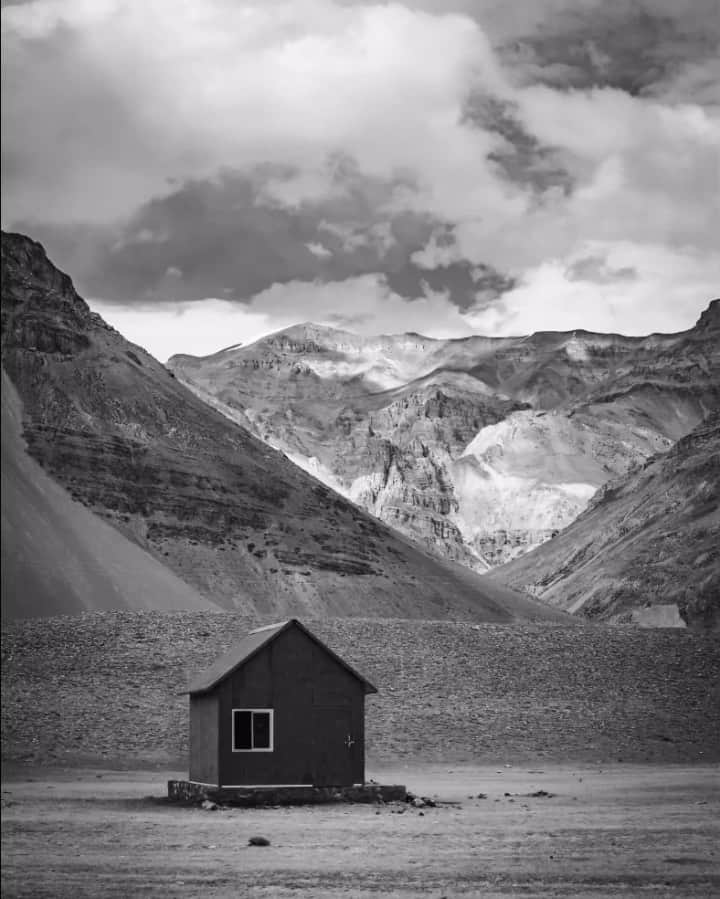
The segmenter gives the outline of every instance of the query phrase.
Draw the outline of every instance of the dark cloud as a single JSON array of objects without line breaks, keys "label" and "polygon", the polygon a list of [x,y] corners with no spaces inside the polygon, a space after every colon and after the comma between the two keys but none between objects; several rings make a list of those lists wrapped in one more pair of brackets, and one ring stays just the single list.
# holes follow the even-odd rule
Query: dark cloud
[{"label": "dark cloud", "polygon": [[636,269],[632,267],[613,268],[607,264],[606,260],[599,256],[588,256],[576,261],[566,269],[566,276],[569,281],[586,281],[598,284],[608,284],[636,280],[638,275]]},{"label": "dark cloud", "polygon": [[720,8],[715,0],[679,0],[675,3],[659,0],[616,0],[610,3],[557,7],[531,32],[514,39],[499,50],[508,68],[523,74],[526,81],[567,88],[612,87],[636,96],[652,93],[654,86],[667,81],[680,74],[690,61],[696,64],[715,59],[720,38]]},{"label": "dark cloud", "polygon": [[407,262],[398,271],[387,273],[386,279],[390,289],[404,297],[418,297],[429,291],[442,293],[446,292],[453,303],[464,311],[474,305],[478,288],[473,276],[473,266],[466,262],[457,262],[431,269],[419,268],[411,262]]},{"label": "dark cloud", "polygon": [[493,131],[502,136],[505,142],[503,149],[491,153],[488,158],[494,161],[507,179],[517,184],[522,184],[540,192],[553,188],[560,188],[566,193],[570,192],[573,183],[571,175],[564,167],[560,156],[555,148],[544,146],[522,126],[512,103],[476,91],[467,98],[463,111],[463,120],[485,130]]},{"label": "dark cloud", "polygon": [[333,166],[333,182],[322,200],[289,206],[278,199],[297,173],[289,169],[265,166],[248,175],[226,172],[214,179],[187,181],[165,196],[148,201],[123,227],[15,224],[16,229],[29,231],[44,243],[56,262],[72,272],[81,291],[89,296],[123,304],[173,302],[213,297],[244,303],[271,285],[292,282],[337,282],[366,274],[381,273],[392,291],[412,300],[432,291],[446,293],[452,303],[464,310],[472,306],[480,295],[497,294],[514,283],[491,269],[458,259],[435,267],[420,266],[411,256],[424,249],[434,234],[440,245],[452,243],[452,230],[425,214],[389,211],[396,189],[408,189],[407,181],[388,182],[365,177],[346,159]]}]

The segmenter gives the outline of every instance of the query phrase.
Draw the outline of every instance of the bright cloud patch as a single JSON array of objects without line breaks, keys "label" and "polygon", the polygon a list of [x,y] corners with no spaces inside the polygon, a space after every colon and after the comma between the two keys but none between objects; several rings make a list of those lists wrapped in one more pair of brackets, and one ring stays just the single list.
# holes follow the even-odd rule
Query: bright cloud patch
[{"label": "bright cloud patch", "polygon": [[483,334],[521,334],[547,330],[565,331],[575,329],[634,335],[643,335],[653,332],[675,332],[690,328],[698,317],[698,296],[710,298],[716,295],[720,279],[720,253],[706,255],[688,251],[672,251],[663,247],[626,244],[608,245],[594,244],[582,248],[574,260],[549,260],[528,271],[519,285],[505,294],[498,305],[469,316],[474,328]]},{"label": "bright cloud patch", "polygon": [[393,292],[381,276],[363,276],[327,284],[299,282],[276,285],[258,294],[247,307],[216,298],[158,306],[146,304],[130,307],[90,300],[91,307],[130,340],[144,347],[162,361],[179,351],[205,356],[231,344],[247,344],[272,331],[305,321],[311,321],[367,335],[401,333],[410,329],[438,338],[472,334],[471,325],[445,295],[431,293],[417,300],[409,300]]}]

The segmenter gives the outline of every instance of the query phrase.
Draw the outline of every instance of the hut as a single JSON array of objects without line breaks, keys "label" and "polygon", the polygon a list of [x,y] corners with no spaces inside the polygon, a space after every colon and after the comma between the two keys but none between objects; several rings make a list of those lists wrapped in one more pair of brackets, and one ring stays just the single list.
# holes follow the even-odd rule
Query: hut
[{"label": "hut", "polygon": [[364,707],[366,694],[378,692],[374,687],[295,618],[253,630],[205,671],[193,678],[189,686],[190,714],[190,782],[223,790],[247,787],[351,787],[365,782]]}]

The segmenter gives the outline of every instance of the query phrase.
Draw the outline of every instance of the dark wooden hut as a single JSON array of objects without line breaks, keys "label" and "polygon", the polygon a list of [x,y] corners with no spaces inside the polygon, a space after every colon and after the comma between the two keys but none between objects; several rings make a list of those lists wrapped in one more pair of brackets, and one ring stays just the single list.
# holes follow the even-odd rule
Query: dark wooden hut
[{"label": "dark wooden hut", "polygon": [[364,695],[377,692],[375,688],[296,619],[254,630],[206,670],[193,679],[190,686],[190,778],[191,782],[222,788],[249,786],[347,786],[364,783]]}]

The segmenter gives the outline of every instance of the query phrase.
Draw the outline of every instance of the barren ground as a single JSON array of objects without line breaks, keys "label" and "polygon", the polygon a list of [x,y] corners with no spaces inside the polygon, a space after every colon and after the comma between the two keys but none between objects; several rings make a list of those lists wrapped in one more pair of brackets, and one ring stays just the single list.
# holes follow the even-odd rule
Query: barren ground
[{"label": "barren ground", "polygon": [[[387,763],[545,764],[547,759],[557,762],[682,764],[720,762],[720,643],[714,634],[604,626],[480,625],[458,622],[324,618],[302,622],[379,688],[367,703],[367,757]],[[203,669],[255,625],[269,623],[231,614],[191,613],[110,613],[4,623],[2,638],[2,758],[40,765],[99,764],[114,768],[185,765],[188,751],[188,699],[183,694],[190,674]]]},{"label": "barren ground", "polygon": [[[109,897],[314,897],[413,897],[502,896],[547,897],[664,896],[707,897],[720,894],[720,767],[708,765],[544,765],[516,767],[429,765],[369,769],[369,775],[383,782],[402,782],[423,795],[436,795],[442,804],[421,813],[404,805],[205,810],[171,805],[163,800],[166,779],[184,774],[174,771],[37,768],[8,764],[3,782],[3,897],[98,899]],[[270,848],[248,847],[247,840],[257,834],[271,839]],[[554,795],[547,797],[526,797],[539,789]]]}]

